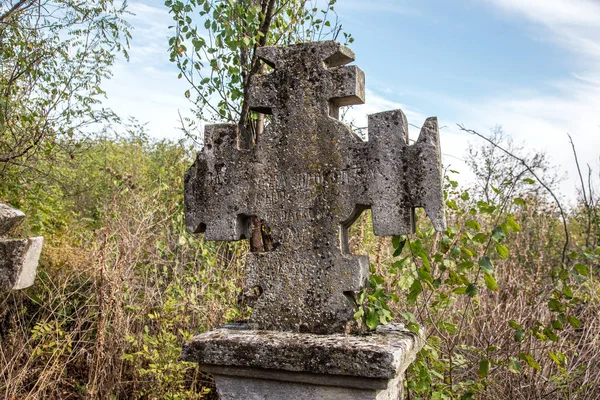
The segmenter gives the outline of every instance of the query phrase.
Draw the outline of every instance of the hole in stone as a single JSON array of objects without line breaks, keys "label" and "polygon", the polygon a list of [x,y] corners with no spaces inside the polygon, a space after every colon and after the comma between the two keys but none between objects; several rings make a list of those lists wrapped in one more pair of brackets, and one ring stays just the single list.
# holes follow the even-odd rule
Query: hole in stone
[{"label": "hole in stone", "polygon": [[250,249],[251,252],[262,252],[275,251],[281,244],[273,240],[271,228],[267,225],[265,221],[255,216],[249,216],[241,214],[238,218],[242,217],[243,221],[238,227],[242,227],[243,237],[240,233],[240,239],[249,239]]},{"label": "hole in stone", "polygon": [[270,65],[263,62],[262,70],[261,73],[265,75],[267,75],[272,74],[275,70],[275,68]]},{"label": "hole in stone", "polygon": [[256,297],[260,297],[263,293],[263,290],[261,286],[257,285],[251,289],[251,294]]},{"label": "hole in stone", "polygon": [[[355,254],[360,251],[362,243],[366,237],[368,228],[370,231],[372,236],[372,228],[370,206],[366,205],[356,205],[352,213],[349,218],[342,222],[340,228],[340,242],[342,254]],[[364,213],[365,209],[369,212]]]},{"label": "hole in stone", "polygon": [[250,288],[246,288],[240,295],[238,299],[238,304],[245,305],[250,307],[254,307],[259,297],[263,294],[263,290],[261,286],[257,285]]},{"label": "hole in stone", "polygon": [[329,117],[333,118],[334,119],[339,120],[340,118],[339,110],[339,106],[333,101],[329,101]]},{"label": "hole in stone", "polygon": [[237,234],[238,240],[243,240],[248,238],[250,233],[250,229],[251,217],[244,214],[237,214],[237,222],[236,220],[237,225],[236,230],[237,228]]}]

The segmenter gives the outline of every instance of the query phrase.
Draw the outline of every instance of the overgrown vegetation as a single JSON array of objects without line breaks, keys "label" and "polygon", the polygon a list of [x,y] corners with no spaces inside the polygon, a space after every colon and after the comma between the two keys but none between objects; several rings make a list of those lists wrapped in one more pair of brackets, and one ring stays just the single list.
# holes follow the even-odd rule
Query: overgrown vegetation
[{"label": "overgrown vegetation", "polygon": [[[67,12],[73,3],[56,1],[60,16],[70,17],[74,44],[82,31],[101,41],[81,54],[81,86],[64,79],[71,70],[47,60],[38,64],[28,62],[30,54],[48,55],[53,45],[66,37],[63,31],[45,37],[35,26],[34,2],[15,1],[21,8],[0,14],[3,61],[0,81],[5,110],[0,115],[0,200],[22,209],[28,216],[21,235],[40,234],[47,238],[35,286],[22,291],[0,293],[0,399],[214,399],[212,378],[200,372],[194,364],[180,362],[181,344],[195,334],[249,314],[237,301],[244,281],[243,260],[249,245],[206,242],[185,232],[183,220],[183,176],[196,152],[183,142],[151,140],[138,123],[123,124],[111,113],[95,114],[94,101],[102,94],[99,84],[126,35],[122,9],[113,7],[112,2],[100,1],[87,13]],[[598,198],[591,181],[583,177],[579,205],[570,209],[559,208],[547,189],[552,189],[551,169],[542,157],[512,157],[519,149],[495,136],[492,143],[471,148],[471,166],[479,179],[472,189],[459,186],[452,171],[447,171],[445,192],[449,223],[446,232],[435,233],[421,214],[416,235],[381,239],[373,236],[368,212],[354,224],[351,245],[356,253],[371,253],[372,273],[369,288],[358,297],[365,309],[358,315],[372,328],[396,319],[415,331],[424,328],[427,344],[407,373],[407,394],[413,399],[521,398],[526,399],[597,399],[600,395],[600,337],[600,287],[598,282],[600,226]],[[330,4],[323,12],[308,1],[291,1],[287,10],[274,1],[199,1],[167,1],[178,26],[170,43],[171,57],[192,86],[189,95],[205,118],[246,124],[252,140],[258,138],[261,115],[243,118],[243,97],[256,46],[335,36],[342,32]],[[92,135],[82,126],[101,120],[111,120],[114,130]],[[223,33],[207,40],[194,29],[192,16],[209,22],[205,29]],[[75,97],[70,107],[52,106],[61,98],[52,88]],[[12,79],[4,60],[9,60],[24,71]],[[102,66],[84,61],[94,50],[111,57],[95,59]],[[268,40],[259,34],[270,8],[272,25],[267,27]],[[47,74],[57,79],[39,80]],[[58,52],[67,57],[66,46]]]},{"label": "overgrown vegetation", "polygon": [[[548,167],[544,163],[532,168],[520,163],[498,164],[491,158],[494,151],[505,152],[496,143],[490,142],[476,150],[489,156],[470,160],[479,166],[496,165],[490,171],[505,189],[500,191],[484,173],[471,189],[461,188],[453,177],[456,172],[448,171],[445,190],[449,229],[442,233],[435,233],[424,215],[420,216],[417,234],[390,239],[369,237],[360,226],[359,242],[375,254],[370,287],[364,295],[366,322],[372,327],[396,318],[416,333],[425,328],[426,345],[407,372],[407,389],[411,399],[525,398],[530,399],[596,399],[600,394],[600,376],[599,355],[595,350],[600,344],[600,285],[597,277],[600,257],[600,232],[598,200],[591,185],[582,189],[581,204],[567,212],[554,202],[552,194],[544,193],[549,184],[536,181]],[[486,197],[482,187],[489,189],[493,194]],[[361,223],[369,225],[369,219],[365,217]]]},{"label": "overgrown vegetation", "polygon": [[[180,143],[150,140],[137,125],[120,135],[110,134],[92,141],[77,160],[67,156],[40,163],[36,170],[18,171],[0,190],[0,198],[24,210],[29,216],[24,231],[43,234],[47,241],[36,284],[28,290],[2,293],[0,311],[1,368],[0,393],[6,399],[35,398],[210,398],[212,381],[192,364],[180,362],[181,344],[192,336],[248,312],[238,309],[238,289],[243,286],[243,260],[247,245],[205,242],[184,232],[181,189],[183,173],[191,161],[192,153]],[[564,264],[561,260],[565,233],[557,208],[535,190],[536,183],[527,176],[523,191],[501,193],[498,202],[488,202],[460,187],[449,172],[446,183],[449,226],[446,232],[435,233],[421,216],[417,235],[382,239],[372,235],[368,213],[355,224],[352,244],[356,252],[371,252],[372,269],[371,288],[364,296],[366,322],[373,327],[393,319],[406,323],[409,329],[426,328],[427,344],[407,374],[410,398],[525,398],[596,399],[599,393],[600,370],[599,363],[600,296],[597,273],[600,254],[597,198],[586,195],[588,205],[571,209],[566,217],[571,240]]]}]

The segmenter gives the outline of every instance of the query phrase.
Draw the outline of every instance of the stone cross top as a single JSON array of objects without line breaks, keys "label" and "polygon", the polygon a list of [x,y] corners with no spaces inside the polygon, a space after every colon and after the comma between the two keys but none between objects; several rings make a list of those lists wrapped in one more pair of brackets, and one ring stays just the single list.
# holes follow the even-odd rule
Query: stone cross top
[{"label": "stone cross top", "polygon": [[254,77],[250,85],[250,108],[272,116],[256,146],[250,149],[239,149],[236,125],[208,125],[205,131],[205,146],[185,176],[186,225],[189,233],[205,232],[205,239],[233,241],[248,238],[251,217],[256,216],[268,226],[275,246],[274,251],[247,254],[247,287],[256,289],[260,294],[249,322],[252,329],[321,333],[357,332],[361,329],[352,317],[357,308],[352,295],[365,286],[369,270],[369,257],[349,254],[347,242],[347,229],[365,208],[372,208],[374,234],[382,236],[405,234],[414,231],[414,207],[424,207],[437,230],[445,227],[437,118],[428,118],[415,145],[409,146],[406,116],[399,109],[369,116],[369,142],[364,142],[346,126],[337,120],[339,106],[364,103],[364,74],[357,66],[345,66],[354,60],[354,54],[346,47],[332,41],[293,45],[289,47],[266,47],[258,49],[259,57],[273,69],[269,73]]}]

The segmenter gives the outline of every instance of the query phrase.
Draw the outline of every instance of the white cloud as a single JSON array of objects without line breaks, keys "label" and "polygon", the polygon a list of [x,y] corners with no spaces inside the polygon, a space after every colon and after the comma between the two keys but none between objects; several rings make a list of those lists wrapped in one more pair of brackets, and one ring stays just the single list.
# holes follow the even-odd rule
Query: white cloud
[{"label": "white cloud", "polygon": [[520,0],[488,0],[491,2],[508,10],[523,14],[532,20],[546,24],[577,25],[585,24],[592,25],[600,22],[600,4],[592,0],[530,0],[526,1]]},{"label": "white cloud", "polygon": [[504,10],[525,18],[545,28],[544,35],[538,35],[539,39],[548,37],[555,42],[570,51],[575,52],[591,61],[598,62],[600,58],[600,3],[595,0],[530,0],[526,1],[518,0],[487,0],[492,4]]},{"label": "white cloud", "polygon": [[400,109],[405,113],[409,122],[415,124],[415,125],[423,123],[425,119],[422,114],[400,103],[389,100],[382,96],[366,88],[365,100],[365,104],[351,107],[346,114],[345,119],[347,121],[353,122],[353,125],[362,128],[367,126],[367,117],[368,115],[384,111]]},{"label": "white cloud", "polygon": [[516,17],[531,21],[535,39],[548,40],[564,49],[573,70],[572,76],[553,82],[548,82],[555,94],[533,90],[527,87],[492,98],[479,99],[471,104],[453,99],[448,99],[455,111],[457,120],[485,134],[497,124],[501,124],[506,132],[512,135],[515,140],[523,140],[530,150],[546,151],[559,169],[558,173],[568,172],[568,179],[561,187],[561,191],[570,198],[574,198],[578,184],[577,172],[567,135],[571,134],[576,145],[580,163],[584,165],[589,164],[597,171],[599,167],[600,143],[600,2],[585,0],[487,0],[492,4],[502,10],[510,13],[512,18]]},{"label": "white cloud", "polygon": [[142,123],[146,123],[151,135],[158,137],[179,137],[179,109],[184,116],[188,115],[191,104],[184,96],[184,92],[188,87],[183,81],[177,79],[177,70],[174,64],[169,62],[167,53],[168,37],[172,34],[167,27],[173,23],[167,8],[159,4],[155,6],[139,2],[130,2],[128,10],[135,14],[128,18],[133,27],[129,62],[119,60],[113,68],[113,78],[105,83],[104,87],[107,93],[108,99],[105,103],[122,117],[132,116]]}]

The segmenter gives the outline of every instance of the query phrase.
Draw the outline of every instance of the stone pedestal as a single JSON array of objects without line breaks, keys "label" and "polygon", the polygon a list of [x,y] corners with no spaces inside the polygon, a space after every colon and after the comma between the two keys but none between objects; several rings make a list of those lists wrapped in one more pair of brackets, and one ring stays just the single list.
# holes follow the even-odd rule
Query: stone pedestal
[{"label": "stone pedestal", "polygon": [[14,290],[21,289],[31,286],[34,282],[37,268],[43,244],[43,237],[38,237],[26,239],[9,239],[4,237],[23,221],[25,217],[24,213],[0,202],[0,288],[7,287]]},{"label": "stone pedestal", "polygon": [[241,326],[227,326],[195,337],[183,348],[183,360],[199,363],[203,371],[214,374],[218,392],[222,400],[277,400],[281,399],[308,400],[394,400],[403,399],[404,372],[424,343],[420,337],[398,325],[393,324],[380,328],[374,333],[360,336],[328,335],[249,330]]}]

